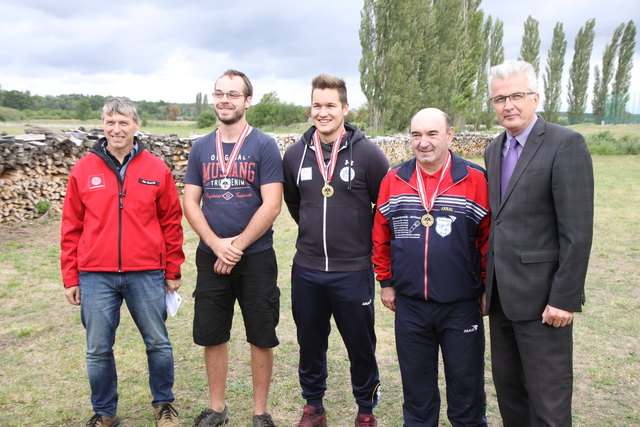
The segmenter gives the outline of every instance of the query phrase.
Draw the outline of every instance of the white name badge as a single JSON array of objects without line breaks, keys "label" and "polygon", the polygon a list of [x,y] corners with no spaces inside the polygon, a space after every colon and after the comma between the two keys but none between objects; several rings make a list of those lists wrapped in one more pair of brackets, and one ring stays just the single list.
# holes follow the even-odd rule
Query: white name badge
[{"label": "white name badge", "polygon": [[311,180],[312,178],[312,167],[304,167],[306,168],[302,168],[300,172],[300,180],[303,181]]}]

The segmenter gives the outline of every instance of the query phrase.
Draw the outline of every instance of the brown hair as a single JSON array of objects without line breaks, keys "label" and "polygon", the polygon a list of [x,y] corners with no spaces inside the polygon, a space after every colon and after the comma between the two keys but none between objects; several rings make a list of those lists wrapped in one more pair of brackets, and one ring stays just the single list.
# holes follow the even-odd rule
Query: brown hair
[{"label": "brown hair", "polygon": [[312,96],[315,89],[337,89],[338,91],[340,102],[344,105],[348,103],[347,98],[347,92],[346,85],[345,81],[341,78],[322,73],[314,78],[312,81]]},{"label": "brown hair", "polygon": [[233,69],[227,69],[218,79],[218,80],[224,76],[233,77],[240,77],[243,79],[245,87],[244,93],[245,97],[251,97],[253,93],[253,88],[251,83],[249,79],[243,72]]}]

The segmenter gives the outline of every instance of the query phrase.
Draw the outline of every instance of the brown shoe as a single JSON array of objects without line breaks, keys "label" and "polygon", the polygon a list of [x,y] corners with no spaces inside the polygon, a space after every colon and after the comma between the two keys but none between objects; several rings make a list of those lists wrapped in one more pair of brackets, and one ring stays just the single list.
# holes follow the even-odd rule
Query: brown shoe
[{"label": "brown shoe", "polygon": [[359,414],[355,420],[355,427],[377,427],[378,425],[377,421],[374,415],[370,414]]},{"label": "brown shoe", "polygon": [[303,414],[301,418],[296,427],[327,427],[326,408],[322,414],[317,414],[317,409],[312,405],[305,405],[303,409]]},{"label": "brown shoe", "polygon": [[163,403],[156,407],[154,407],[155,418],[157,422],[158,427],[178,427],[178,413],[175,409],[169,402]]},{"label": "brown shoe", "polygon": [[95,413],[92,417],[86,424],[87,427],[115,427],[119,425],[121,420],[117,415],[112,418],[108,417]]}]

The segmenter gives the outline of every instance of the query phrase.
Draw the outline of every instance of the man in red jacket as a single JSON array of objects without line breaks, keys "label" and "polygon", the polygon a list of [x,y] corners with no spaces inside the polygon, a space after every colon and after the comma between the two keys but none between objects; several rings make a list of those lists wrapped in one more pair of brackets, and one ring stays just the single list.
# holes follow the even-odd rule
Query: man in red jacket
[{"label": "man in red jacket", "polygon": [[121,305],[124,300],[145,342],[155,417],[159,426],[176,426],[178,414],[172,406],[174,373],[172,348],[165,325],[167,315],[165,293],[177,290],[180,286],[180,266],[184,259],[180,201],[171,172],[163,161],[147,151],[135,133],[140,127],[135,105],[128,98],[110,98],[102,109],[102,121],[105,137],[100,139],[88,154],[75,165],[69,178],[62,215],[61,234],[61,265],[66,299],[73,305],[80,305],[82,322],[86,330],[87,346],[86,359],[94,414],[87,426],[118,426],[121,420],[117,415],[117,378],[113,349],[116,329],[119,323]]}]

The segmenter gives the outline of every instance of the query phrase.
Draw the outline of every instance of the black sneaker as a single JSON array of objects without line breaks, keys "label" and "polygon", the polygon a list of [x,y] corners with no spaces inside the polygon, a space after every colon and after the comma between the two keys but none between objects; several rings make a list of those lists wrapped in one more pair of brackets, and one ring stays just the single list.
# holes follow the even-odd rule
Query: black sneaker
[{"label": "black sneaker", "polygon": [[192,427],[212,427],[219,426],[227,424],[229,420],[228,415],[228,408],[225,404],[225,408],[221,412],[215,411],[212,409],[207,409],[203,410],[200,414],[194,421]]},{"label": "black sneaker", "polygon": [[254,427],[276,427],[270,414],[266,413],[259,415],[254,415],[252,420],[253,426]]}]

